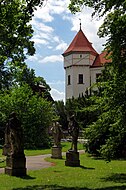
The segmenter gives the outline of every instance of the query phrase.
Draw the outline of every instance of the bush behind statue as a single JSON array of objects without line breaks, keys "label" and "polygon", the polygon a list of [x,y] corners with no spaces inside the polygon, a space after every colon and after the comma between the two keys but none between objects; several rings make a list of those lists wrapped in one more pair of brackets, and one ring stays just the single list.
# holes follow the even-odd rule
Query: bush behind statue
[{"label": "bush behind statue", "polygon": [[31,148],[29,149],[38,148],[43,148],[48,147],[50,146],[50,142],[48,134],[48,128],[52,120],[52,115],[53,115],[51,103],[46,100],[47,99],[42,98],[37,95],[33,95],[32,91],[28,85],[25,85],[21,87],[16,87],[12,89],[9,93],[0,94],[0,105],[1,115],[0,113],[1,126],[5,126],[5,124],[7,120],[9,115],[12,111],[16,112],[20,121],[21,121],[24,133],[24,142],[25,148]]}]

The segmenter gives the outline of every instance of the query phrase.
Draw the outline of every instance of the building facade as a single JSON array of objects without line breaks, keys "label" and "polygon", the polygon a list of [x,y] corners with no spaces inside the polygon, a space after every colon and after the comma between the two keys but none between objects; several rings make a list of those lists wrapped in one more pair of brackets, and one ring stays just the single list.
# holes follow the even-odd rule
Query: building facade
[{"label": "building facade", "polygon": [[101,73],[103,68],[104,68],[104,64],[106,61],[105,56],[105,52],[98,54],[86,37],[82,30],[80,25],[80,29],[69,46],[66,51],[62,54],[64,58],[65,80],[65,95],[66,95],[65,99],[71,99],[72,97],[76,98],[85,95],[86,90],[95,83],[98,77]]}]

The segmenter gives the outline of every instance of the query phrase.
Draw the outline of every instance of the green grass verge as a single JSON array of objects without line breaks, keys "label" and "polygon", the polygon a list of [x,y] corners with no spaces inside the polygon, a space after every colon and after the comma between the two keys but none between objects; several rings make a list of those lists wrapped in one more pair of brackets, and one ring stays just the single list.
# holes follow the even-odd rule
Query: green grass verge
[{"label": "green grass verge", "polygon": [[[47,154],[51,154],[51,148],[47,149],[43,149],[37,150],[25,150],[25,155],[28,156],[33,156]],[[64,142],[60,143],[62,144],[62,152],[66,152],[69,148],[70,150],[71,143],[69,142]],[[82,150],[83,148],[83,144],[79,143],[78,144],[78,150]]]},{"label": "green grass verge", "polygon": [[5,156],[2,155],[2,149],[0,149],[0,168],[5,167]]},{"label": "green grass verge", "polygon": [[81,167],[69,167],[64,165],[65,161],[65,156],[62,160],[48,158],[47,160],[55,163],[55,166],[36,171],[29,171],[27,176],[23,178],[19,178],[5,175],[6,174],[0,174],[0,190],[43,190],[41,189],[50,190],[126,190],[126,161],[112,161],[108,163],[103,160],[97,160],[90,157],[86,154],[82,154],[84,155],[80,155]]}]

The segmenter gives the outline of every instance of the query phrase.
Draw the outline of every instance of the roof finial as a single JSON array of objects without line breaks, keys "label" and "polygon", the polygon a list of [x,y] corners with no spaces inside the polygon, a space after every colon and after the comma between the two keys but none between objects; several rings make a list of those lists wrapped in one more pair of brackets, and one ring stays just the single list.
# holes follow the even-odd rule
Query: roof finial
[{"label": "roof finial", "polygon": [[81,29],[81,18],[79,18],[80,22],[80,31]]}]

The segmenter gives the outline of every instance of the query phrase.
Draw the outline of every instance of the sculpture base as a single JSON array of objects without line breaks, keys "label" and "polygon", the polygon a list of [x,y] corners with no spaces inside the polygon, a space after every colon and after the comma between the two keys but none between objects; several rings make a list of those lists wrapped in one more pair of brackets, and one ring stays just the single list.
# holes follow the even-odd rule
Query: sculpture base
[{"label": "sculpture base", "polygon": [[79,153],[80,152],[69,151],[67,152],[66,153],[66,157],[65,166],[79,167],[80,166]]},{"label": "sculpture base", "polygon": [[26,159],[24,154],[22,155],[13,155],[7,156],[6,161],[5,174],[7,174],[11,176],[18,176],[16,177],[26,176]]},{"label": "sculpture base", "polygon": [[60,159],[62,159],[62,147],[54,147],[56,146],[52,147],[52,154],[51,158]]}]

